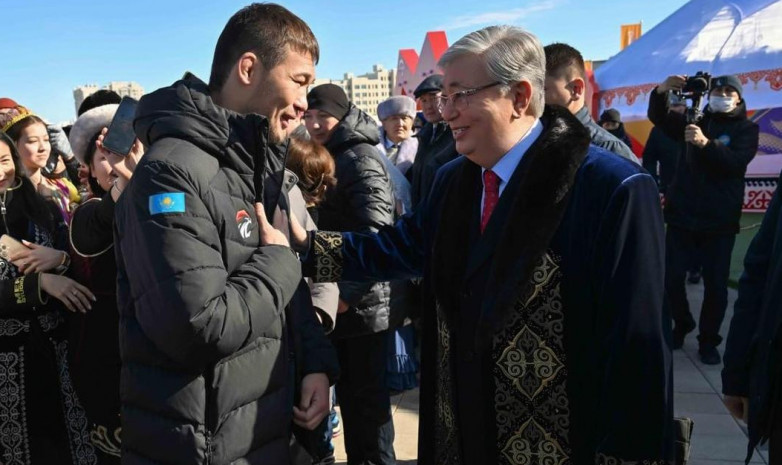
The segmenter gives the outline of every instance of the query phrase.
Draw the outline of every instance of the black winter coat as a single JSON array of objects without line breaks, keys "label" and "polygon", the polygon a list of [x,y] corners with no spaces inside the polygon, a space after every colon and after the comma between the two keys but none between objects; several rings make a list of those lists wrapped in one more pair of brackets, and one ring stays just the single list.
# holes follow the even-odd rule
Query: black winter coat
[{"label": "black winter coat", "polygon": [[[392,224],[394,220],[394,205],[393,188],[380,153],[375,146],[380,140],[378,126],[371,117],[351,104],[348,114],[342,119],[325,145],[335,160],[337,187],[327,192],[327,197],[320,206],[318,229],[337,231],[375,232],[384,226]],[[348,311],[338,315],[336,327],[332,334],[334,338],[353,337],[386,330],[389,326],[390,287],[388,282],[361,283],[349,282],[339,282],[340,298],[351,307]]]},{"label": "black winter coat", "polygon": [[413,166],[410,171],[411,183],[411,192],[414,209],[428,193],[434,181],[437,170],[442,166],[459,156],[451,131],[447,124],[443,122],[437,124],[427,123],[416,136],[419,140],[418,151]]},{"label": "black winter coat", "polygon": [[739,282],[738,296],[726,344],[722,374],[722,390],[724,394],[749,398],[749,440],[747,462],[751,456],[755,447],[762,438],[768,438],[771,427],[782,424],[782,327],[782,252],[782,192],[779,187],[782,178],[781,174],[777,186],[777,190],[763,219],[762,224],[747,251],[744,261],[744,271]]},{"label": "black winter coat", "polygon": [[102,198],[94,198],[81,204],[72,214],[70,232],[71,247],[78,257],[74,257],[72,269],[78,281],[90,289],[98,300],[92,304],[92,310],[86,314],[76,313],[69,314],[71,344],[71,367],[74,386],[91,422],[106,427],[106,435],[100,439],[104,444],[103,452],[119,457],[119,446],[115,435],[120,427],[120,397],[119,392],[121,363],[118,338],[119,318],[117,307],[116,279],[117,270],[113,245],[113,230],[115,203],[110,192]]},{"label": "black winter coat", "polygon": [[670,138],[659,127],[653,127],[651,131],[643,152],[642,162],[645,169],[654,177],[658,184],[659,191],[664,194],[672,181],[680,154],[682,148],[682,144]]},{"label": "black winter coat", "polygon": [[[713,113],[707,108],[702,119],[698,125],[710,142],[702,149],[689,144],[684,145],[677,163],[674,178],[667,190],[664,212],[667,224],[689,231],[728,234],[738,234],[745,187],[744,180],[747,166],[757,152],[759,130],[758,125],[747,119],[746,104],[742,101],[736,109],[726,114]],[[650,97],[648,116],[651,122],[671,138],[683,144],[686,124],[685,115],[667,111],[666,94],[658,94],[656,87]]]},{"label": "black winter coat", "polygon": [[[294,392],[293,372],[303,375],[320,372],[336,376],[334,352],[316,321],[311,307],[300,312],[297,307],[285,308],[296,293],[296,302],[311,302],[302,283],[299,259],[287,246],[259,246],[258,220],[253,207],[257,198],[263,199],[267,213],[287,204],[282,179],[283,159],[267,145],[268,120],[256,114],[240,115],[217,106],[208,95],[207,85],[191,76],[141,98],[134,123],[136,133],[148,150],[115,208],[115,245],[117,254],[120,331],[123,464],[175,463],[180,464],[287,464]],[[303,351],[302,365],[293,370],[292,338],[286,325],[292,312]]]}]

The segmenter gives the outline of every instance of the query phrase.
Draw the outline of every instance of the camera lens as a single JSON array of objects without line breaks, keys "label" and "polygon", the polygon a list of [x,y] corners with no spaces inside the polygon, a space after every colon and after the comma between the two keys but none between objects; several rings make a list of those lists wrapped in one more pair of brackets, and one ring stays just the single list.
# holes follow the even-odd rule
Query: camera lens
[{"label": "camera lens", "polygon": [[708,87],[708,83],[705,78],[697,76],[699,77],[693,77],[693,81],[691,86],[694,91],[699,92],[704,92],[706,91]]}]

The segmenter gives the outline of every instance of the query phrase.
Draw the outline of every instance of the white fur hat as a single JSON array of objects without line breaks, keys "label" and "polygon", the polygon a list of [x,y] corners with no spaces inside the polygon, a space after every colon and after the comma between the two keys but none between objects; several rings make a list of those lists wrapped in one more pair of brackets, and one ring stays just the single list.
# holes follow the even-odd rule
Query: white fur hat
[{"label": "white fur hat", "polygon": [[377,113],[380,120],[382,121],[389,117],[396,115],[405,115],[415,119],[416,113],[416,101],[407,96],[393,96],[380,103],[377,108]]},{"label": "white fur hat", "polygon": [[88,146],[93,139],[104,127],[108,127],[112,120],[118,108],[118,104],[108,104],[91,109],[83,113],[76,121],[70,130],[69,139],[73,153],[80,163],[84,164],[85,157],[88,151]]}]

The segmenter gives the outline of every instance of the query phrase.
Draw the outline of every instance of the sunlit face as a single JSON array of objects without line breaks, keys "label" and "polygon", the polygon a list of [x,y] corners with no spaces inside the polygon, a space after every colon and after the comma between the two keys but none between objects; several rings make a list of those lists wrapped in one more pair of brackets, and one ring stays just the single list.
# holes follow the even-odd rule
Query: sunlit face
[{"label": "sunlit face", "polygon": [[567,108],[573,102],[572,81],[570,81],[563,76],[553,76],[547,74],[545,78],[545,103],[551,105],[558,105]]},{"label": "sunlit face", "polygon": [[[302,53],[288,48],[285,59],[276,66],[267,71],[263,70],[255,80],[254,91],[255,100],[249,103],[248,112],[258,113],[267,117],[269,121],[271,142],[277,144],[285,140],[297,126],[307,108],[307,102],[306,98],[308,86],[313,82],[315,75],[314,61],[310,53]],[[260,61],[257,65],[262,68]]]},{"label": "sunlit face", "polygon": [[325,145],[329,140],[335,129],[339,123],[338,119],[330,114],[320,110],[307,110],[304,115],[304,122],[309,133],[312,139],[322,145]]},{"label": "sunlit face", "polygon": [[407,115],[392,115],[382,121],[382,125],[387,138],[396,144],[397,144],[411,137],[412,134],[413,118]]},{"label": "sunlit face", "polygon": [[16,174],[11,151],[10,147],[3,141],[0,141],[0,193],[2,193],[14,185]]},{"label": "sunlit face", "polygon": [[435,123],[439,122],[443,119],[437,104],[437,98],[442,92],[431,92],[421,96],[419,99],[425,119],[431,123]]},{"label": "sunlit face", "polygon": [[[457,151],[484,168],[491,168],[521,136],[511,123],[515,118],[514,101],[512,95],[504,92],[501,86],[492,86],[470,95],[460,109],[450,101],[442,107],[442,116],[451,128],[455,141]],[[484,62],[476,55],[465,55],[453,60],[444,68],[443,96],[450,97],[453,93],[485,86],[492,82]]]},{"label": "sunlit face", "polygon": [[22,164],[29,173],[34,172],[46,166],[51,151],[51,147],[47,130],[44,124],[37,122],[28,126],[21,131],[19,140],[17,142],[17,147]]},{"label": "sunlit face", "polygon": [[102,148],[97,148],[90,164],[90,176],[96,179],[97,182],[104,191],[109,191],[113,182],[117,177],[108,161],[106,151]]}]

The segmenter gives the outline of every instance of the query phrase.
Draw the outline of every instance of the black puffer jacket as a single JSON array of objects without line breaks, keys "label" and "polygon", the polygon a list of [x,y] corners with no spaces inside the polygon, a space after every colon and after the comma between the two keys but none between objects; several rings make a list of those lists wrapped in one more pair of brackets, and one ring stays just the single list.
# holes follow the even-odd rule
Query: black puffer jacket
[{"label": "black puffer jacket", "polygon": [[686,124],[685,115],[667,111],[667,94],[659,94],[656,89],[651,93],[648,115],[651,122],[671,138],[683,145],[676,167],[674,177],[666,192],[665,219],[668,224],[685,230],[711,233],[734,234],[739,232],[739,224],[745,189],[744,178],[747,166],[757,152],[759,131],[758,125],[747,118],[744,100],[732,112],[724,114],[712,113],[707,109],[698,125],[710,142],[702,149],[688,144],[684,145],[684,135]]},{"label": "black puffer jacket", "polygon": [[[324,372],[334,377],[333,350],[318,326],[311,308],[300,313],[286,305],[303,291],[299,258],[288,247],[274,246],[259,247],[258,221],[253,206],[255,198],[263,198],[266,210],[272,212],[287,200],[283,188],[280,156],[267,147],[268,121],[259,115],[237,115],[213,104],[204,83],[192,76],[140,99],[134,129],[148,150],[116,207],[115,223],[120,321],[121,380],[123,464],[287,464],[294,391],[291,375]],[[291,365],[293,343],[286,323],[292,311],[297,322],[296,336],[306,353],[296,371]],[[279,172],[280,179],[268,184],[269,172]]]},{"label": "black puffer jacket", "polygon": [[[392,224],[394,219],[393,189],[380,154],[375,146],[379,141],[378,126],[371,117],[351,104],[348,114],[342,119],[325,146],[335,159],[337,184],[336,188],[328,191],[326,200],[321,204],[318,229],[336,231],[375,232],[384,226]],[[340,298],[350,305],[350,309],[338,316],[336,327],[332,334],[334,338],[351,337],[378,332],[388,328],[390,290],[388,282],[369,283],[339,282]]]}]

